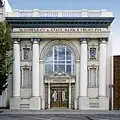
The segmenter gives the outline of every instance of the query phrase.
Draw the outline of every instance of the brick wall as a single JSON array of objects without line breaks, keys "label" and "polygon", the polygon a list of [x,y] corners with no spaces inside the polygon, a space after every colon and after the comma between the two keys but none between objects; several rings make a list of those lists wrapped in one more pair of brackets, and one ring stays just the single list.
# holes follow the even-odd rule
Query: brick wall
[{"label": "brick wall", "polygon": [[114,61],[113,65],[114,63],[114,70],[113,68],[114,72],[114,78],[113,76],[114,82],[114,93],[113,91],[114,97],[113,102],[113,106],[115,110],[120,110],[120,56],[114,56],[113,61],[114,59],[113,63]]}]

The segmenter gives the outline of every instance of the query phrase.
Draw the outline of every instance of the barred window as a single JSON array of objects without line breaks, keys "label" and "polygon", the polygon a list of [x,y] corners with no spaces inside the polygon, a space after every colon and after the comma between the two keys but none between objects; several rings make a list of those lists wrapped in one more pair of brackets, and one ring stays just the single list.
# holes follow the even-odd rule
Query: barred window
[{"label": "barred window", "polygon": [[92,68],[88,68],[88,87],[97,87],[98,85],[98,81],[97,83],[98,78],[97,80],[98,75],[98,71],[97,67],[90,67]]},{"label": "barred window", "polygon": [[30,55],[29,57],[30,53],[30,48],[23,48],[23,59],[25,60],[29,60],[29,59]]},{"label": "barred window", "polygon": [[22,79],[22,83],[21,81],[22,85],[21,83],[22,87],[31,87],[32,74],[31,67],[22,67],[21,73],[22,71],[21,75],[22,77],[21,76]]},{"label": "barred window", "polygon": [[32,52],[30,47],[24,46],[26,47],[22,47],[21,50],[22,50],[21,53],[21,59],[24,61],[28,61],[32,60],[32,53],[31,55]]}]

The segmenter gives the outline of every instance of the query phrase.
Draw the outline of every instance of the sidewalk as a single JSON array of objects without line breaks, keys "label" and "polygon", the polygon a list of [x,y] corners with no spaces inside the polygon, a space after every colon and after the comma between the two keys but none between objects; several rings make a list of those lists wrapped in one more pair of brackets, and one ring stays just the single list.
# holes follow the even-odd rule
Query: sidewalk
[{"label": "sidewalk", "polygon": [[80,114],[120,114],[120,110],[109,111],[99,110],[78,110],[64,109],[54,109],[40,110],[16,110],[4,109],[0,109],[0,114],[52,114],[50,115],[54,114],[52,115],[57,114],[77,114],[75,115]]}]

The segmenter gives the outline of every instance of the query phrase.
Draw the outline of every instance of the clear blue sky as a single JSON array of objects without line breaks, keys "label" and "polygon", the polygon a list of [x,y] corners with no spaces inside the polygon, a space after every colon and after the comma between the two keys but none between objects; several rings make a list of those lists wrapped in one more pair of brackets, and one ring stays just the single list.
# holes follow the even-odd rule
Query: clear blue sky
[{"label": "clear blue sky", "polygon": [[108,11],[112,11],[115,17],[115,19],[113,23],[112,29],[113,37],[113,54],[120,54],[120,46],[119,48],[120,44],[120,0],[9,0],[9,2],[13,9],[42,9],[61,10],[59,9],[63,10],[67,10],[65,9],[70,10],[77,9],[81,10],[79,9],[107,9]]}]

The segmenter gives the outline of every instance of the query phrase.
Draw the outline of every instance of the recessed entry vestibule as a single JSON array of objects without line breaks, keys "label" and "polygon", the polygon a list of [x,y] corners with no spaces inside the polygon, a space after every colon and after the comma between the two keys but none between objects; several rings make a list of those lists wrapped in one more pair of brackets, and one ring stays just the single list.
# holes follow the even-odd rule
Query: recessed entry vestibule
[{"label": "recessed entry vestibule", "polygon": [[75,91],[75,77],[73,76],[71,77],[64,73],[56,73],[55,75],[47,77],[46,75],[45,78],[45,107],[46,109],[49,108],[47,109],[52,108],[74,108]]}]

